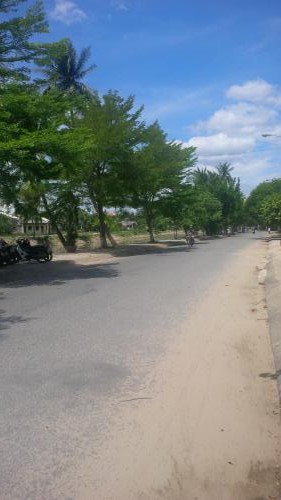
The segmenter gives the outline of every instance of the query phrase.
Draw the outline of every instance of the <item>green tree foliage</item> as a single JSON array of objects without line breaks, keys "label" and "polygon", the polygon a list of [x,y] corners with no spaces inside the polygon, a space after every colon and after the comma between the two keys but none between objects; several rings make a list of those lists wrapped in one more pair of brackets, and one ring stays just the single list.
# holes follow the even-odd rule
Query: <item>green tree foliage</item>
[{"label": "green tree foliage", "polygon": [[267,197],[275,194],[281,196],[281,178],[278,178],[271,181],[265,181],[259,184],[250,194],[246,201],[245,206],[245,211],[247,219],[248,224],[253,225],[260,225],[264,224],[264,220],[261,209],[262,205],[264,201]]},{"label": "green tree foliage", "polygon": [[[36,219],[43,211],[47,215],[66,249],[74,249],[78,227],[81,223],[81,209],[91,203],[99,221],[101,245],[106,248],[108,241],[114,244],[106,218],[106,208],[130,206],[140,210],[145,218],[150,239],[154,241],[154,222],[156,215],[160,215],[162,227],[171,219],[174,225],[204,227],[210,232],[216,231],[220,224],[224,227],[235,224],[241,219],[243,200],[238,179],[232,178],[232,167],[227,163],[219,165],[216,172],[197,170],[191,183],[190,174],[196,162],[194,148],[185,148],[174,142],[169,142],[166,135],[157,122],[146,127],[141,118],[142,108],[136,110],[133,96],[123,99],[117,92],[111,91],[101,97],[84,84],[83,79],[95,66],[87,64],[90,54],[90,48],[83,49],[79,55],[70,40],[66,39],[53,44],[36,44],[31,41],[34,35],[48,31],[41,0],[37,1],[22,16],[18,15],[25,0],[0,0],[0,140],[0,199],[7,204],[12,204],[23,217]],[[30,63],[37,64],[46,79],[32,82],[28,80]]]},{"label": "green tree foliage", "polygon": [[0,82],[8,81],[12,78],[22,78],[28,74],[28,70],[27,63],[34,61],[41,54],[43,45],[30,41],[34,34],[47,32],[48,27],[45,19],[45,15],[42,1],[36,1],[31,7],[27,9],[24,16],[16,15],[21,5],[26,0],[0,0],[0,14],[1,18],[0,27]]},{"label": "green tree foliage", "polygon": [[[71,98],[74,102],[70,103],[70,97],[54,89],[42,95],[34,85],[9,84],[1,90],[2,100],[0,111],[0,175],[0,192],[2,199],[8,203],[13,202],[16,209],[27,218],[27,211],[32,212],[32,217],[39,204],[34,202],[40,197],[53,226],[57,228],[59,236],[64,246],[68,245],[59,229],[48,201],[53,195],[48,196],[48,192],[53,190],[54,181],[63,185],[70,180],[75,168],[75,163],[86,147],[86,139],[83,129],[73,129],[68,126],[67,120],[70,119],[68,112],[70,104],[78,106],[78,102],[75,96]],[[61,123],[65,125],[62,129]]]},{"label": "green tree foliage", "polygon": [[[75,149],[78,145],[76,140],[72,147],[71,137],[75,135],[74,131],[67,127],[67,113],[69,106],[69,97],[65,97],[55,90],[47,94],[40,94],[34,85],[20,85],[10,84],[1,89],[0,126],[0,166],[7,167],[11,173],[18,172],[27,177],[50,178],[54,173],[59,162],[66,157],[71,158]],[[65,128],[60,128],[62,123],[66,124]],[[82,145],[78,148],[81,150]]]},{"label": "green tree foliage", "polygon": [[182,184],[179,188],[172,192],[162,200],[161,207],[161,211],[171,220],[173,225],[176,230],[182,227],[186,232],[191,226],[195,229],[204,229],[208,235],[218,232],[222,216],[221,202],[216,197],[209,192],[188,184]]},{"label": "green tree foliage", "polygon": [[[61,182],[52,183],[48,190],[48,194],[44,199],[47,212],[52,220],[55,221],[57,228],[57,233],[63,234],[60,232],[64,230],[64,236],[59,238],[68,252],[74,252],[76,249],[76,242],[78,235],[79,215],[80,197],[78,192],[74,188],[70,182]],[[47,197],[49,202],[46,204]]]},{"label": "green tree foliage", "polygon": [[211,192],[206,191],[195,188],[193,188],[191,203],[188,210],[187,216],[185,223],[185,228],[192,226],[197,229],[203,229],[206,233],[210,235],[218,233],[220,228],[220,224],[222,220],[222,206],[220,200],[215,197]]},{"label": "green tree foliage", "polygon": [[265,197],[261,203],[260,210],[260,215],[265,224],[270,227],[276,229],[281,229],[281,193],[275,193]]},{"label": "green tree foliage", "polygon": [[16,200],[14,204],[16,207],[17,215],[26,221],[29,219],[36,221],[40,219],[41,193],[40,189],[40,185],[27,181],[22,183],[19,187]]},{"label": "green tree foliage", "polygon": [[134,99],[131,95],[127,100],[119,96],[117,92],[110,91],[101,98],[96,96],[88,103],[86,108],[83,112],[83,119],[77,118],[77,126],[86,127],[90,132],[91,137],[89,149],[77,167],[77,177],[84,189],[85,197],[90,200],[99,218],[101,246],[105,248],[108,244],[107,239],[114,245],[115,243],[111,236],[105,217],[105,207],[112,206],[122,206],[125,202],[125,198],[132,180],[132,167],[134,151],[139,143],[143,127],[140,117],[142,109],[134,110]]},{"label": "green tree foliage", "polygon": [[86,210],[81,208],[79,208],[78,213],[78,219],[79,229],[85,232],[93,232],[98,224],[98,221],[95,221],[92,213],[90,213]]},{"label": "green tree foliage", "polygon": [[[78,123],[82,117],[82,97],[92,98],[94,94],[83,82],[83,78],[96,66],[92,65],[86,68],[86,64],[90,56],[90,48],[82,49],[80,55],[78,55],[70,39],[66,39],[48,46],[44,56],[38,63],[45,77],[44,81],[37,81],[46,89],[45,93],[50,93],[54,89],[62,93],[64,99],[68,97],[69,108],[66,113],[69,127],[78,133],[81,128],[75,127],[75,120],[78,116]],[[75,180],[73,180],[73,160],[67,165],[67,156],[62,160],[64,176],[55,184],[49,184],[51,189],[49,196],[51,203],[47,203],[47,195],[44,199],[44,205],[50,216],[64,246],[69,251],[73,251],[76,247],[76,241],[79,222],[79,203],[80,197],[76,188]],[[64,229],[66,233],[65,241],[62,233],[60,227]],[[79,100],[73,99],[73,96],[82,96]]]},{"label": "green tree foliage", "polygon": [[228,226],[236,226],[242,223],[243,215],[244,198],[240,188],[240,180],[231,176],[232,167],[228,163],[218,164],[216,171],[211,171],[204,169],[197,169],[194,174],[194,185],[202,192],[207,192],[220,202],[221,206],[221,226],[225,231]]},{"label": "green tree foliage", "polygon": [[171,194],[184,182],[189,178],[190,170],[194,165],[195,161],[194,151],[194,147],[184,148],[180,145],[173,142],[167,142],[167,136],[156,121],[152,126],[147,127],[143,135],[142,143],[135,152],[134,163],[134,178],[132,188],[132,192],[131,203],[133,207],[142,209],[146,220],[150,241],[154,242],[154,232],[153,228],[156,211],[161,199],[168,197],[171,199]]},{"label": "green tree foliage", "polygon": [[234,169],[231,165],[230,163],[226,162],[222,163],[219,163],[218,167],[217,168],[217,172],[220,177],[230,183],[232,183],[233,179],[231,175],[231,173]]},{"label": "green tree foliage", "polygon": [[192,194],[193,189],[191,184],[180,184],[178,187],[170,191],[166,196],[161,198],[157,204],[157,209],[162,215],[170,220],[173,227],[176,231],[181,228],[191,225],[189,212],[192,202]]}]

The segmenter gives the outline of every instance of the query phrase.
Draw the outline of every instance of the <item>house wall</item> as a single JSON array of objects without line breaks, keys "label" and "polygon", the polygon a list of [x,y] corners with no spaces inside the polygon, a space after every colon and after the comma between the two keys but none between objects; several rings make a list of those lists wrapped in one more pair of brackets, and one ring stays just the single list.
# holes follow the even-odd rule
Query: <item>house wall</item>
[{"label": "house wall", "polygon": [[34,236],[47,235],[51,233],[51,227],[49,223],[40,223],[42,222],[34,223],[29,222],[27,223],[23,223],[17,226],[17,232],[32,236]]}]

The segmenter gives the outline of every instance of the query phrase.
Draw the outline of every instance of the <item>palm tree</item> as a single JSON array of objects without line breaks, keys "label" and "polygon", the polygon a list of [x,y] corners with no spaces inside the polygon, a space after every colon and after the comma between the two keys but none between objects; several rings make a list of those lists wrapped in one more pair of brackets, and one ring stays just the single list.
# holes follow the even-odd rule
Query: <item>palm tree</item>
[{"label": "palm tree", "polygon": [[199,167],[194,171],[193,176],[195,183],[197,186],[206,187],[206,185],[208,185],[210,173],[210,171],[208,171],[206,167],[200,169]]},{"label": "palm tree", "polygon": [[47,63],[45,59],[43,73],[46,77],[48,88],[55,87],[64,92],[67,91],[71,91],[77,94],[92,94],[92,92],[82,81],[86,75],[96,67],[94,63],[87,68],[85,66],[90,56],[90,47],[83,48],[79,56],[70,39],[67,39],[52,46],[51,50],[48,55]]},{"label": "palm tree", "polygon": [[232,181],[232,178],[231,173],[234,169],[234,167],[232,167],[230,163],[226,162],[222,163],[218,163],[220,164],[216,168],[219,175],[228,182]]},{"label": "palm tree", "polygon": [[[69,38],[64,40],[48,46],[45,58],[39,62],[43,73],[46,79],[43,84],[47,92],[54,88],[65,94],[85,95],[87,97],[93,97],[94,93],[82,81],[88,72],[94,69],[95,65],[85,67],[90,55],[90,48],[83,48],[79,56]],[[44,207],[63,244],[67,251],[75,251],[76,247],[79,201],[77,194],[73,188],[69,183],[57,183],[56,202],[51,204],[45,195],[42,196]],[[79,112],[76,108],[71,108],[67,113],[72,125]],[[66,239],[60,229],[57,221],[63,222],[66,230]],[[70,107],[72,103],[70,99]]]}]

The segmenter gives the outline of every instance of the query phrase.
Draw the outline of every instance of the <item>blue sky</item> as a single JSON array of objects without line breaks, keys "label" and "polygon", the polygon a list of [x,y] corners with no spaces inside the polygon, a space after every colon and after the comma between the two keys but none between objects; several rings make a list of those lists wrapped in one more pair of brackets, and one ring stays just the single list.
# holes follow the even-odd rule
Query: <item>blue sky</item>
[{"label": "blue sky", "polygon": [[50,25],[49,41],[66,37],[71,38],[77,50],[91,45],[92,61],[98,66],[88,77],[86,83],[101,93],[111,89],[118,90],[123,97],[134,94],[138,105],[144,104],[144,119],[149,123],[157,119],[169,138],[197,146],[198,166],[214,167],[221,161],[229,161],[235,168],[234,173],[241,178],[242,187],[246,193],[263,180],[281,176],[281,137],[261,138],[262,133],[281,135],[281,84],[280,79],[281,43],[281,4],[280,0],[121,0],[45,0],[45,6]]}]

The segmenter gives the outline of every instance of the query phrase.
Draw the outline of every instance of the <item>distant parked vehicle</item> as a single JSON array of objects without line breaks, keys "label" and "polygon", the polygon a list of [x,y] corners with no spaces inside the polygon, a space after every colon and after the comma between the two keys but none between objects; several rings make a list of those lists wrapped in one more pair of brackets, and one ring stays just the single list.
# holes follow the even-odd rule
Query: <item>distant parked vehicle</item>
[{"label": "distant parked vehicle", "polygon": [[31,260],[35,260],[40,263],[45,263],[52,260],[53,255],[51,247],[48,243],[35,245],[31,245],[29,238],[21,238],[17,240],[17,252],[21,260],[25,260],[29,261]]}]

